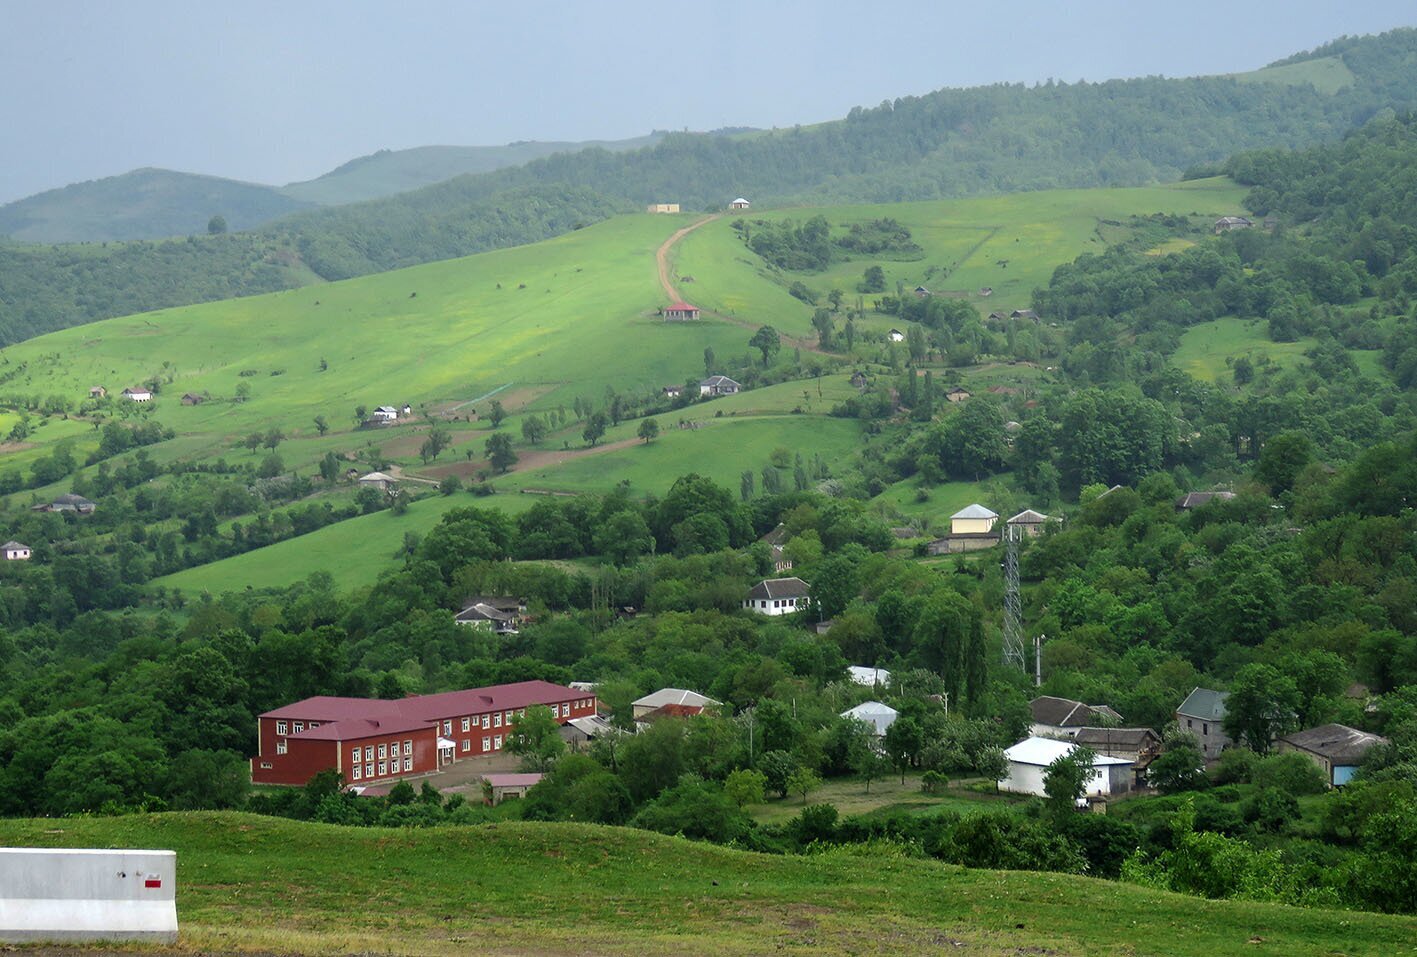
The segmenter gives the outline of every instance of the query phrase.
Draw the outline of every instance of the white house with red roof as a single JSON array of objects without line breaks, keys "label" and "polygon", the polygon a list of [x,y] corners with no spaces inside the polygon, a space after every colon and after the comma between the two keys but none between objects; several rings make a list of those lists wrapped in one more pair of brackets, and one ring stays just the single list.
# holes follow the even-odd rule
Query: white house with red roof
[{"label": "white house with red roof", "polygon": [[700,315],[700,308],[683,301],[679,301],[663,308],[663,314],[665,321],[686,321],[697,320]]},{"label": "white house with red roof", "polygon": [[412,697],[397,701],[319,696],[283,706],[258,716],[258,754],[251,762],[253,783],[302,785],[323,770],[337,770],[348,784],[363,784],[434,772],[459,760],[500,753],[518,715],[535,704],[549,707],[560,724],[596,714],[595,694],[538,680]]}]

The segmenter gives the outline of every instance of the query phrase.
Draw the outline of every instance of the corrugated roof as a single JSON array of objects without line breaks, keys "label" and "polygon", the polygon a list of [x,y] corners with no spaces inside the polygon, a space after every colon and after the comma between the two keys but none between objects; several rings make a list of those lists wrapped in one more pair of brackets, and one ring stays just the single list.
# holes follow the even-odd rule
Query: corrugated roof
[{"label": "corrugated roof", "polygon": [[[1005,750],[1005,755],[1010,762],[1045,767],[1051,764],[1059,758],[1070,753],[1079,746],[1074,742],[1035,737],[1031,737]],[[1130,764],[1126,759],[1097,755],[1092,763],[1094,767],[1107,765]]]},{"label": "corrugated roof", "polygon": [[538,783],[543,779],[544,775],[540,773],[489,773],[481,776],[493,788],[503,787],[529,787]]},{"label": "corrugated roof", "polygon": [[666,311],[699,311],[699,307],[693,305],[682,301],[678,301],[666,307]]},{"label": "corrugated roof", "polygon": [[1278,739],[1297,748],[1317,754],[1338,765],[1356,765],[1372,746],[1388,743],[1387,738],[1339,724],[1333,723],[1287,735]]},{"label": "corrugated roof", "polygon": [[893,718],[898,716],[898,711],[881,702],[875,701],[866,701],[842,713],[841,717],[865,720],[878,717],[888,717]]},{"label": "corrugated roof", "polygon": [[977,503],[976,502],[959,511],[951,516],[952,519],[998,519],[998,514]]},{"label": "corrugated roof", "polygon": [[316,696],[263,713],[261,718],[291,718],[325,722],[353,719],[390,720],[403,717],[427,723],[437,719],[502,710],[513,710],[584,695],[576,690],[549,682],[537,680],[405,698],[396,701],[325,696]]},{"label": "corrugated roof", "polygon": [[1036,723],[1059,727],[1083,727],[1095,721],[1113,718],[1120,720],[1120,716],[1116,711],[1105,705],[1089,705],[1078,701],[1052,696],[1040,696],[1029,703],[1033,719]]},{"label": "corrugated roof", "polygon": [[1190,717],[1210,721],[1222,721],[1226,714],[1225,702],[1229,695],[1227,692],[1196,687],[1177,709],[1177,713]]},{"label": "corrugated roof", "polygon": [[1027,509],[1006,520],[1008,524],[1040,524],[1047,521],[1049,517],[1044,514],[1031,509]]},{"label": "corrugated roof", "polygon": [[1143,747],[1150,738],[1159,742],[1159,737],[1149,728],[1110,728],[1084,727],[1078,729],[1073,739],[1077,743],[1093,747]]},{"label": "corrugated roof", "polygon": [[753,587],[748,594],[748,600],[763,600],[805,597],[810,594],[810,586],[800,578],[790,577],[791,578],[767,579],[762,581]]},{"label": "corrugated roof", "polygon": [[658,708],[668,705],[688,705],[702,708],[708,706],[719,705],[721,702],[694,691],[684,689],[664,688],[640,698],[632,702],[632,707],[641,707]]}]

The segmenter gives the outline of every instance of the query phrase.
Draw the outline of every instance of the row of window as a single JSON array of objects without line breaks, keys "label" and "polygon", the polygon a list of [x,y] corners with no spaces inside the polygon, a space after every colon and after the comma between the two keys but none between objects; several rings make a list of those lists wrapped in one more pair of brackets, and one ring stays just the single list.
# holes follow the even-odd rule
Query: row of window
[{"label": "row of window", "polygon": [[[355,764],[351,766],[350,780],[356,781],[366,778],[382,777],[391,774],[398,774],[400,770],[400,763],[398,759],[387,761],[380,761],[376,763]],[[402,772],[409,772],[413,770],[413,757],[403,757],[402,762]]]},{"label": "row of window", "polygon": [[[769,607],[776,608],[781,608],[796,607],[798,603],[798,598],[790,598],[786,599],[777,599],[771,600],[771,607],[768,600],[757,600],[758,607],[765,609]],[[745,602],[745,607],[750,608],[754,607],[754,603],[751,599]]]},{"label": "row of window", "polygon": [[[398,742],[390,743],[381,743],[377,745],[377,758],[382,759],[389,757],[398,758],[400,747]],[[373,744],[362,748],[364,763],[372,762],[375,758],[376,748]],[[405,739],[402,744],[402,752],[404,756],[410,758],[413,753],[413,739]],[[351,749],[351,764],[359,764],[361,756],[361,748],[357,746]]]},{"label": "row of window", "polygon": [[301,721],[295,721],[289,726],[291,730],[288,732],[288,724],[285,720],[276,720],[276,731],[277,735],[285,735],[288,733],[300,733],[307,729],[314,729],[320,727],[320,722],[312,721],[308,723]]}]

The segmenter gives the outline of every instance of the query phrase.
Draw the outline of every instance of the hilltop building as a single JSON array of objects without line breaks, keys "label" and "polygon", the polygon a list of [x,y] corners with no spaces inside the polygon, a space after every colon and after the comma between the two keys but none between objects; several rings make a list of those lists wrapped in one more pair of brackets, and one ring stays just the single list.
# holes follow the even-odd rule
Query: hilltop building
[{"label": "hilltop building", "polygon": [[32,506],[32,511],[53,512],[71,512],[82,515],[92,514],[96,508],[96,504],[82,496],[72,493],[66,493],[58,496],[51,502]]},{"label": "hilltop building", "polygon": [[928,554],[937,555],[966,552],[988,548],[998,543],[1000,539],[999,532],[994,529],[999,516],[990,509],[976,503],[970,505],[951,516],[951,529],[949,535],[932,541],[927,547]]},{"label": "hilltop building", "polygon": [[253,783],[303,785],[320,771],[335,770],[349,783],[369,783],[436,771],[460,760],[500,753],[517,716],[533,705],[549,706],[560,724],[596,714],[596,695],[544,681],[523,682],[406,698],[397,701],[319,696],[299,701],[258,716],[258,755],[250,761]]}]

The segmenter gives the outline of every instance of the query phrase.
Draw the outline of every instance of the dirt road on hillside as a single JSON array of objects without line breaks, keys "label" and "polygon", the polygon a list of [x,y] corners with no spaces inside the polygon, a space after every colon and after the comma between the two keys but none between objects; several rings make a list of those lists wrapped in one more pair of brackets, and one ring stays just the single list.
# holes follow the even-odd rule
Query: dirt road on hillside
[{"label": "dirt road on hillside", "polygon": [[[672,280],[669,262],[669,254],[674,245],[696,229],[722,217],[721,213],[708,216],[675,232],[656,250],[656,262],[661,286],[671,301],[685,301],[686,297],[681,293]],[[828,355],[816,343],[808,339],[800,339],[779,333],[782,346],[823,355]],[[756,331],[761,324],[701,308],[701,314],[719,319],[725,322]]]}]

